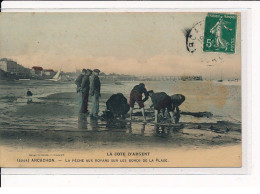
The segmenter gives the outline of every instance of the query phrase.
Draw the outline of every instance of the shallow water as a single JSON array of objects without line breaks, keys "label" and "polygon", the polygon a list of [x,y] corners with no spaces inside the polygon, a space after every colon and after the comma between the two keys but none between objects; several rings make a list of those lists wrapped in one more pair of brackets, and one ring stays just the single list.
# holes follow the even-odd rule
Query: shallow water
[{"label": "shallow water", "polygon": [[[163,91],[170,95],[180,93],[186,96],[186,100],[180,107],[181,110],[187,112],[202,112],[206,111],[210,112],[214,115],[210,118],[204,117],[198,118],[182,114],[179,125],[173,125],[165,120],[158,124],[154,124],[153,110],[149,108],[151,104],[150,98],[145,104],[145,108],[152,113],[147,118],[148,122],[143,124],[141,116],[135,116],[133,122],[130,122],[128,114],[126,120],[120,120],[106,121],[102,119],[92,119],[88,116],[78,114],[77,96],[75,92],[75,84],[72,82],[57,82],[30,80],[29,81],[15,81],[11,82],[3,81],[0,82],[0,109],[1,113],[0,122],[0,130],[2,138],[9,139],[14,143],[18,137],[25,141],[34,137],[29,132],[38,133],[40,132],[47,133],[44,141],[49,142],[48,145],[61,141],[62,136],[66,137],[63,141],[68,143],[76,141],[78,136],[84,137],[87,144],[93,146],[101,144],[117,147],[124,142],[128,144],[133,142],[137,145],[148,146],[152,143],[166,145],[169,143],[177,145],[219,145],[225,143],[235,143],[240,142],[241,136],[241,98],[240,96],[241,88],[239,84],[213,82],[154,81],[150,82],[144,82],[148,90],[153,90],[157,92]],[[138,82],[121,82],[121,86],[111,82],[108,83],[102,83],[102,96],[100,100],[100,115],[105,109],[105,101],[114,93],[122,92],[127,99],[131,90]],[[26,94],[28,87],[33,92],[32,103],[28,104]],[[55,140],[49,135],[53,132],[64,132],[59,134]],[[216,132],[209,129],[212,124],[221,130]],[[38,134],[34,145],[43,145],[39,143]],[[232,124],[219,124],[219,121],[227,121]],[[226,128],[231,128],[229,134],[225,133]],[[16,131],[25,131],[19,135]],[[140,111],[136,104],[135,111]],[[65,132],[70,134],[68,139]],[[200,130],[198,124],[202,126]],[[91,100],[89,104],[91,108]]]},{"label": "shallow water", "polygon": [[[178,93],[186,96],[186,100],[180,107],[181,111],[194,112],[200,112],[207,111],[213,114],[213,118],[197,118],[190,116],[183,116],[181,119],[182,122],[207,122],[228,121],[237,123],[241,123],[241,87],[239,83],[235,82],[221,82],[223,83],[216,82],[196,81],[192,82],[174,81],[153,81],[149,82],[144,82],[148,90],[154,90],[155,92],[159,92],[163,91],[170,95]],[[42,98],[54,94],[68,92],[75,93],[75,84],[72,82],[57,82],[34,80],[30,80],[28,81],[0,81],[0,111],[3,113],[14,111],[20,106],[25,106],[27,102],[26,92],[28,87],[33,93],[33,102],[45,102]],[[102,93],[106,93],[111,94],[121,92],[128,98],[131,90],[138,82],[121,82],[121,85],[116,85],[111,82],[109,83],[102,83]],[[63,100],[60,105],[70,106],[74,108],[77,107],[77,102],[75,98]],[[147,109],[151,105],[151,101],[149,99],[145,104]],[[105,108],[105,104],[101,102],[101,113]],[[103,99],[104,103],[107,99]],[[52,100],[50,98],[48,102]]]}]

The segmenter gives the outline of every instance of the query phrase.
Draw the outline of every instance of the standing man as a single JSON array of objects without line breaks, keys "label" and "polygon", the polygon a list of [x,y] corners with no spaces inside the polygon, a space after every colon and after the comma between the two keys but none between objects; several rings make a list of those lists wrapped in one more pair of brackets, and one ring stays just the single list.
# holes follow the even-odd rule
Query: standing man
[{"label": "standing man", "polygon": [[95,69],[94,68],[93,73],[90,79],[90,94],[92,97],[92,108],[91,117],[95,117],[96,118],[98,117],[99,107],[99,99],[101,95],[100,93],[101,85],[99,77],[98,78],[100,70],[99,69]]},{"label": "standing man", "polygon": [[87,71],[86,69],[82,69],[82,71],[80,75],[79,75],[75,81],[75,83],[77,87],[76,91],[78,96],[78,103],[79,109],[79,113],[81,113],[82,101],[82,90],[81,85],[83,78],[83,77],[86,73]]},{"label": "standing man", "polygon": [[[140,110],[141,109],[143,117],[143,120],[146,121],[144,106],[144,102],[149,98],[149,96],[145,87],[145,84],[141,83],[140,84],[135,86],[132,90],[130,94],[130,99],[129,103],[130,109],[130,118],[132,121],[132,115],[135,102],[137,102],[139,106]],[[142,94],[146,95],[145,96],[144,100],[143,98],[142,100]]]},{"label": "standing man", "polygon": [[82,94],[82,102],[81,111],[79,112],[84,113],[88,113],[88,102],[90,86],[90,77],[92,73],[92,70],[88,69],[87,69],[85,74],[83,75],[81,84]]}]

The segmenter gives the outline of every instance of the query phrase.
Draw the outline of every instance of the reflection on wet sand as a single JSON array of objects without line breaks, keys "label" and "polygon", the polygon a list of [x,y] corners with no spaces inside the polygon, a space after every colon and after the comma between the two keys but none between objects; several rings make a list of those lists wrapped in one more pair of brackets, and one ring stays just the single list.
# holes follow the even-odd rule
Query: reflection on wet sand
[{"label": "reflection on wet sand", "polygon": [[167,123],[151,123],[130,122],[130,120],[114,120],[106,121],[99,119],[93,119],[86,115],[79,115],[77,129],[71,128],[65,128],[62,130],[51,129],[47,130],[26,130],[22,129],[16,130],[0,130],[1,145],[6,145],[17,148],[27,146],[31,147],[73,149],[90,149],[106,147],[117,148],[130,147],[128,146],[139,147],[153,146],[160,147],[164,147],[175,146],[179,147],[186,146],[192,147],[221,145],[226,144],[235,144],[240,143],[241,133],[238,131],[231,131],[227,133],[217,133],[204,129],[204,124],[200,129],[188,128],[181,125],[175,125]]},{"label": "reflection on wet sand", "polygon": [[[16,129],[11,125],[5,124],[5,129],[0,130],[1,145],[6,145],[17,148],[28,146],[31,147],[47,148],[82,149],[93,149],[105,147],[120,148],[132,146],[135,147],[168,147],[177,146],[175,147],[187,146],[191,147],[206,146],[206,147],[211,146],[229,144],[236,144],[241,143],[241,136],[240,125],[236,125],[231,123],[200,123],[199,128],[197,123],[186,123],[174,124],[170,123],[166,120],[156,124],[152,120],[146,123],[141,122],[138,119],[131,122],[129,119],[115,119],[105,120],[101,118],[95,119],[85,114],[78,115],[78,119],[58,117],[56,122],[63,122],[63,125],[55,126],[56,123],[51,123],[50,119],[46,118],[44,122],[41,120],[33,120],[42,124],[42,129],[36,129],[29,125],[22,126]],[[230,130],[227,132],[219,133],[223,128],[223,126],[228,126]],[[31,121],[28,115],[27,121]]]},{"label": "reflection on wet sand", "polygon": [[87,115],[83,113],[81,114],[79,114],[78,119],[78,129],[87,129],[88,128],[87,125]]},{"label": "reflection on wet sand", "polygon": [[142,123],[141,134],[143,137],[145,133],[145,128],[146,124],[144,123],[143,125]]},{"label": "reflection on wet sand", "polygon": [[106,123],[105,125],[108,130],[115,131],[120,131],[125,132],[129,127],[129,125],[127,125],[127,121],[125,120],[111,119],[107,121],[105,121]]},{"label": "reflection on wet sand", "polygon": [[98,123],[98,119],[90,117],[90,123],[89,127],[90,125],[90,130],[95,131],[99,131],[99,127],[100,128]]},{"label": "reflection on wet sand", "polygon": [[[128,133],[133,134],[139,134],[139,135],[143,136],[147,135],[145,133],[147,125],[147,123],[143,123],[138,125],[136,125],[131,122],[130,122],[129,126]],[[149,134],[148,132],[147,134]]]},{"label": "reflection on wet sand", "polygon": [[154,127],[154,129],[156,136],[161,136],[159,137],[164,136],[165,137],[166,136],[170,136],[170,128],[166,128],[166,127],[162,125],[162,126],[158,124],[155,124]]},{"label": "reflection on wet sand", "polygon": [[87,114],[79,114],[78,119],[78,129],[83,130],[100,132],[104,131],[113,132],[121,132],[121,135],[126,134],[145,136],[161,137],[162,136],[171,136],[171,132],[172,133],[180,132],[183,127],[183,126],[179,125],[177,126],[173,126],[170,124],[161,124],[133,122],[123,119],[114,119],[104,120],[91,117],[88,117]]}]

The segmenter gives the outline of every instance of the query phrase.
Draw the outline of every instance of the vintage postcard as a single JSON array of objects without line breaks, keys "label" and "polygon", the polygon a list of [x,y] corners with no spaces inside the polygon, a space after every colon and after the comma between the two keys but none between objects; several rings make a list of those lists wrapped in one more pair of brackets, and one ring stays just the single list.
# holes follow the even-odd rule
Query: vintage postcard
[{"label": "vintage postcard", "polygon": [[241,12],[171,12],[88,12],[4,13],[0,15],[0,167],[134,167],[138,168],[173,167],[242,167],[241,52]]}]

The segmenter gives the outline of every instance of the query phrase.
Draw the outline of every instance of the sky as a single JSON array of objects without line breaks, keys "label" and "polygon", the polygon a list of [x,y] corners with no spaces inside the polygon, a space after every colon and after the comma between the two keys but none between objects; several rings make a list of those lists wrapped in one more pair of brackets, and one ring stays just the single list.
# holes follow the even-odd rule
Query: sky
[{"label": "sky", "polygon": [[[169,76],[190,75],[197,75],[217,77],[221,75],[228,78],[236,77],[240,77],[241,67],[240,36],[240,18],[238,18],[236,44],[236,53],[232,54],[203,52],[201,48],[193,53],[188,52],[186,48],[184,29],[190,28],[198,22],[204,21],[207,13],[179,13],[175,12],[161,13],[83,13],[0,13],[0,58],[9,58],[14,60],[26,67],[41,66],[47,69],[51,68],[55,70],[61,69],[66,72],[72,72],[84,68],[99,68],[102,72],[137,75],[165,75]],[[218,58],[222,60],[213,61]],[[203,28],[200,33],[203,33]]]}]

